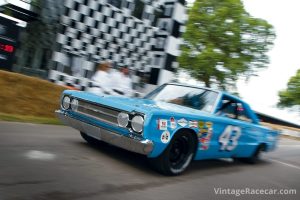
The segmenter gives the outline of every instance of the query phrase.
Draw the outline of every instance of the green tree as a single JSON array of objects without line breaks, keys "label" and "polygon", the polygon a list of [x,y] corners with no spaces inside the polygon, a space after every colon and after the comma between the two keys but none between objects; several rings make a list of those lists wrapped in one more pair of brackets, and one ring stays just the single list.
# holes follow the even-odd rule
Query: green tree
[{"label": "green tree", "polygon": [[279,101],[278,106],[281,107],[285,107],[300,106],[300,69],[299,69],[296,74],[296,75],[291,77],[289,81],[286,89],[279,92]]},{"label": "green tree", "polygon": [[229,86],[234,86],[239,76],[242,75],[249,77],[255,74],[259,68],[264,68],[269,61],[266,53],[272,45],[275,34],[272,26],[264,20],[251,17],[245,10],[241,0],[196,0],[193,5],[189,10],[189,18],[186,27],[186,31],[183,36],[184,43],[181,47],[182,53],[178,59],[180,67],[188,71],[192,77],[204,82],[207,87],[210,87],[213,82],[217,84],[224,89]]}]

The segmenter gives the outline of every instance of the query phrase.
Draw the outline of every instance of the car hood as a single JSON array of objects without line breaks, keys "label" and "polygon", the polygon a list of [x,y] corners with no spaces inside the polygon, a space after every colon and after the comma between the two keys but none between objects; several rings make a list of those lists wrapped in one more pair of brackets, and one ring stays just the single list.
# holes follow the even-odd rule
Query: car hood
[{"label": "car hood", "polygon": [[146,114],[162,113],[167,114],[165,113],[174,114],[178,113],[182,114],[203,115],[207,116],[211,114],[205,112],[190,108],[170,103],[158,101],[151,100],[149,99],[131,98],[120,96],[99,96],[91,93],[83,92],[76,92],[72,91],[71,94],[73,96],[90,101],[111,107],[114,107],[118,109],[130,112],[138,112]]}]

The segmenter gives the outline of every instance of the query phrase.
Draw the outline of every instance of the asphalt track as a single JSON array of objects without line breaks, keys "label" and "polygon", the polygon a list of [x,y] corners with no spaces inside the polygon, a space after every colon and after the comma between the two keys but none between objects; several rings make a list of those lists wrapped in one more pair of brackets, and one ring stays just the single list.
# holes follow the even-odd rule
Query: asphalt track
[{"label": "asphalt track", "polygon": [[[42,125],[6,122],[0,122],[0,200],[79,200],[93,199],[98,200],[107,199],[112,200],[116,199],[125,200],[153,200],[219,199],[300,199],[300,141],[282,139],[277,150],[264,156],[264,161],[254,165],[223,160],[194,161],[185,174],[175,177],[168,177],[158,174],[149,167],[145,157],[109,145],[91,146],[82,140],[78,132],[71,128],[63,126]],[[224,189],[272,189],[296,189],[296,194],[283,195],[279,194],[274,195],[252,194],[237,195],[215,194],[218,189]]]}]

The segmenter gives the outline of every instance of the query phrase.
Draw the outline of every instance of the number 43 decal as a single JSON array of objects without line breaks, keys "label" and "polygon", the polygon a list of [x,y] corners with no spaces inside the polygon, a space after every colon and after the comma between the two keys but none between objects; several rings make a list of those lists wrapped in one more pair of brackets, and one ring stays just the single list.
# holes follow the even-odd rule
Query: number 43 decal
[{"label": "number 43 decal", "polygon": [[223,133],[221,134],[219,138],[219,142],[221,143],[221,147],[220,150],[225,150],[230,151],[234,150],[238,143],[238,140],[241,135],[241,128],[236,126],[228,125],[225,129]]}]

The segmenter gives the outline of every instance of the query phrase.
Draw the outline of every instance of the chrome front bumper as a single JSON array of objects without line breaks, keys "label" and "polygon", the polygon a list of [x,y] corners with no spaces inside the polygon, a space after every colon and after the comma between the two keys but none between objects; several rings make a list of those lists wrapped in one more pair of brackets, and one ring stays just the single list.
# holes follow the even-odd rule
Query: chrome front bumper
[{"label": "chrome front bumper", "polygon": [[143,140],[140,140],[121,135],[107,130],[100,127],[95,126],[73,118],[67,115],[63,112],[60,110],[56,110],[55,112],[57,116],[64,124],[72,127],[80,131],[85,133],[90,136],[97,139],[113,145],[127,150],[145,155],[148,155],[153,149],[153,142],[147,139]]}]

